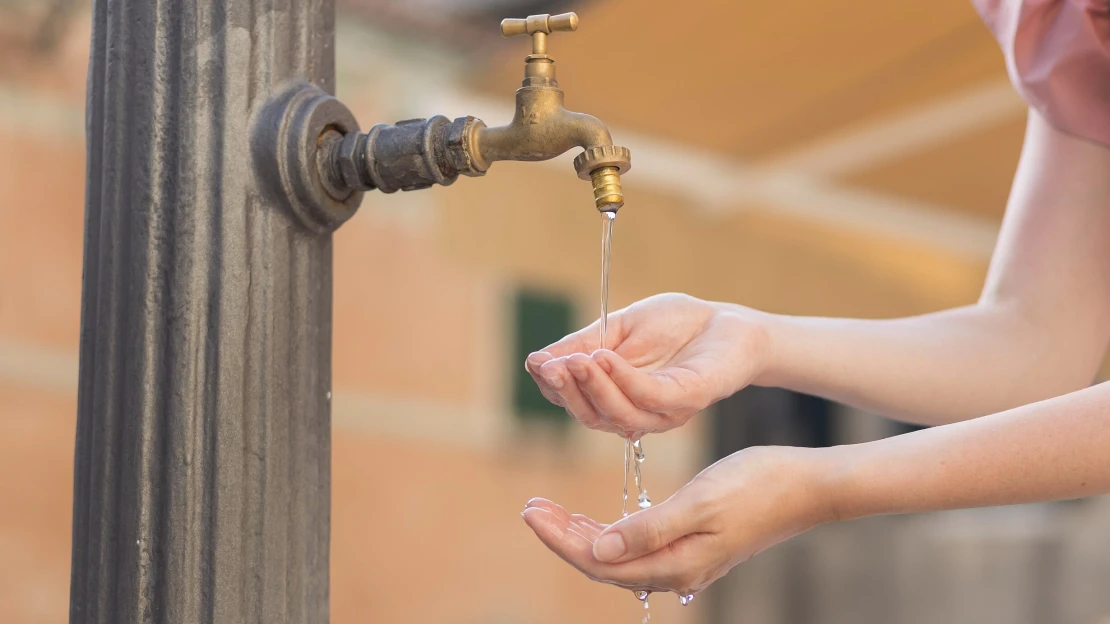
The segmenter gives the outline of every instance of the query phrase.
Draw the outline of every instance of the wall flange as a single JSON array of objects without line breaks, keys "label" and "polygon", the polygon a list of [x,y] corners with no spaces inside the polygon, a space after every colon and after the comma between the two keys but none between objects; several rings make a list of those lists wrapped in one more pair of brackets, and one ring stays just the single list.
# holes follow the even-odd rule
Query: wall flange
[{"label": "wall flange", "polygon": [[356,189],[333,198],[334,188],[330,194],[317,163],[321,144],[328,136],[341,136],[359,131],[357,120],[346,106],[334,97],[311,84],[297,83],[282,91],[263,106],[254,120],[251,141],[252,153],[263,185],[275,199],[285,204],[304,226],[318,233],[332,232],[355,214],[364,194]]}]

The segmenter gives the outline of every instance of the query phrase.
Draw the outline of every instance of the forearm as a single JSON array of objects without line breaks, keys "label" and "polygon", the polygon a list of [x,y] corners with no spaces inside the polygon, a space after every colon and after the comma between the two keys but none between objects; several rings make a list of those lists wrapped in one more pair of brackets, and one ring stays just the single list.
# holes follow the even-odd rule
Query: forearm
[{"label": "forearm", "polygon": [[1110,384],[1102,384],[1078,392],[990,416],[869,443],[823,449],[825,463],[819,470],[824,475],[820,491],[825,494],[834,518],[849,519],[875,515],[1037,502],[1083,497],[1110,492]]},{"label": "forearm", "polygon": [[1110,175],[1110,150],[1055,131],[1033,111],[1003,225],[980,302],[974,306],[911,318],[887,321],[866,321],[766,316],[773,349],[765,373],[755,382],[813,393],[887,415],[932,425],[989,414],[1084,387],[1092,381],[1110,334]]},{"label": "forearm", "polygon": [[755,380],[758,385],[775,386],[817,395],[896,418],[928,424],[942,424],[993,413],[1085,387],[1097,362],[1097,352],[1081,353],[1061,347],[1067,344],[1004,306],[981,304],[917,317],[880,321],[772,316],[765,317],[771,353],[766,371]]}]

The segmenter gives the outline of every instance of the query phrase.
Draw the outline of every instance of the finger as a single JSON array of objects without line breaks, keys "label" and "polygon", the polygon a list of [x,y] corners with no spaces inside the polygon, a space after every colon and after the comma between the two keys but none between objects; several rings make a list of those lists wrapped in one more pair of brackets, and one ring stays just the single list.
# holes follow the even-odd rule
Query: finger
[{"label": "finger", "polygon": [[524,510],[524,520],[544,544],[562,559],[594,580],[634,589],[645,589],[653,591],[688,591],[702,569],[713,567],[714,551],[720,548],[710,536],[703,534],[692,535],[680,540],[671,548],[660,550],[635,560],[615,564],[600,562],[593,555],[594,542],[581,534],[578,528],[573,527],[566,512],[554,513],[546,508],[534,507]]},{"label": "finger", "polygon": [[553,386],[540,372],[543,364],[554,358],[546,352],[534,352],[527,357],[525,363],[525,369],[531,376],[545,398],[550,402],[561,407],[565,407],[562,399],[558,393],[558,389]]},{"label": "finger", "polygon": [[702,526],[705,515],[706,507],[696,494],[692,494],[685,488],[659,505],[638,512],[616,522],[600,534],[594,544],[593,555],[598,561],[609,563],[620,563],[635,560],[659,551],[690,535],[706,532]]},{"label": "finger", "polygon": [[665,419],[656,414],[645,411],[635,406],[594,359],[587,355],[576,354],[567,358],[567,367],[577,382],[579,388],[589,400],[602,420],[612,423],[625,432],[651,430],[656,429],[665,424]]},{"label": "finger", "polygon": [[552,513],[565,519],[570,517],[570,514],[563,507],[552,501],[540,497],[536,497],[529,500],[526,504],[526,510],[529,508],[538,508]]},{"label": "finger", "polygon": [[529,507],[521,514],[526,523],[543,543],[556,554],[572,565],[578,567],[574,560],[590,553],[593,542],[571,530],[568,520],[542,507]]},{"label": "finger", "polygon": [[624,358],[609,350],[600,350],[593,353],[591,357],[608,376],[620,391],[635,407],[652,413],[665,414],[677,412],[696,411],[702,407],[705,382],[703,378],[690,370],[672,367],[649,373],[633,366]]},{"label": "finger", "polygon": [[567,376],[563,374],[564,363],[554,361],[554,359],[549,359],[534,369],[529,369],[529,372],[541,387],[546,389],[556,395],[561,391],[567,380]]},{"label": "finger", "polygon": [[541,366],[555,357],[551,354],[544,351],[538,351],[530,354],[526,357],[525,363],[525,367],[527,371],[534,374],[538,373]]},{"label": "finger", "polygon": [[624,340],[625,336],[622,309],[607,315],[606,345],[600,345],[600,321],[595,321],[586,327],[565,337],[540,351],[549,354],[554,357],[565,357],[575,353],[584,353],[588,354],[599,348],[614,348]]},{"label": "finger", "polygon": [[541,368],[541,375],[557,390],[563,405],[571,416],[587,427],[596,428],[601,425],[601,420],[590,402],[582,393],[572,375],[566,368],[566,358],[556,358],[544,364]]},{"label": "finger", "polygon": [[544,398],[551,403],[560,407],[566,407],[565,402],[557,389],[552,386],[549,382],[540,375],[535,373],[530,373],[533,379]]},{"label": "finger", "polygon": [[604,530],[605,526],[589,517],[579,514],[573,514],[571,517],[571,522],[580,528],[585,536],[589,538],[591,542],[595,541],[602,531]]},{"label": "finger", "polygon": [[576,332],[570,334],[558,341],[544,348],[540,352],[549,354],[554,358],[565,357],[575,353],[588,353],[597,348],[600,330],[596,322]]},{"label": "finger", "polygon": [[564,520],[577,525],[584,529],[594,537],[609,526],[582,514],[571,514],[561,506],[547,499],[537,497],[530,500],[526,503],[525,509],[532,508],[537,508],[550,512]]}]

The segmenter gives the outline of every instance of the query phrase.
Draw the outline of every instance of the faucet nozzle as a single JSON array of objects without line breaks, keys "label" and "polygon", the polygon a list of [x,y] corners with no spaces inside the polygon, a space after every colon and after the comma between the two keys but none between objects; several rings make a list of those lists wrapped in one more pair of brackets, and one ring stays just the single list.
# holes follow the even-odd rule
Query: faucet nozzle
[{"label": "faucet nozzle", "polygon": [[619,146],[606,145],[588,148],[574,160],[574,166],[580,178],[592,182],[596,209],[603,212],[616,212],[624,203],[620,175],[628,171],[631,165],[629,149]]},{"label": "faucet nozzle", "polygon": [[596,208],[602,212],[616,212],[624,203],[619,171],[616,167],[603,167],[591,172],[591,178]]}]

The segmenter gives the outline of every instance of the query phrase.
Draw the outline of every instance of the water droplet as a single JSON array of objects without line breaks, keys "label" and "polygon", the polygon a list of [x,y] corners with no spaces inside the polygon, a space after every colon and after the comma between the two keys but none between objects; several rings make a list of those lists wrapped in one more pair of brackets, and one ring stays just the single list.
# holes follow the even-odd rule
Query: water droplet
[{"label": "water droplet", "polygon": [[639,493],[638,500],[638,506],[641,510],[650,507],[651,503],[650,498],[647,497],[646,489],[643,487],[641,465],[644,455],[641,442],[642,441],[638,440],[629,444],[636,462],[633,464],[634,484]]},{"label": "water droplet", "polygon": [[642,601],[645,610],[645,614],[641,624],[647,624],[651,619],[649,599],[650,595],[650,591],[641,590],[639,591],[633,591],[636,598]]},{"label": "water droplet", "polygon": [[629,491],[628,484],[630,468],[631,454],[631,444],[626,438],[625,442],[624,457],[624,482],[622,492],[622,517],[628,517],[628,511],[627,506],[628,500],[628,495]]}]

